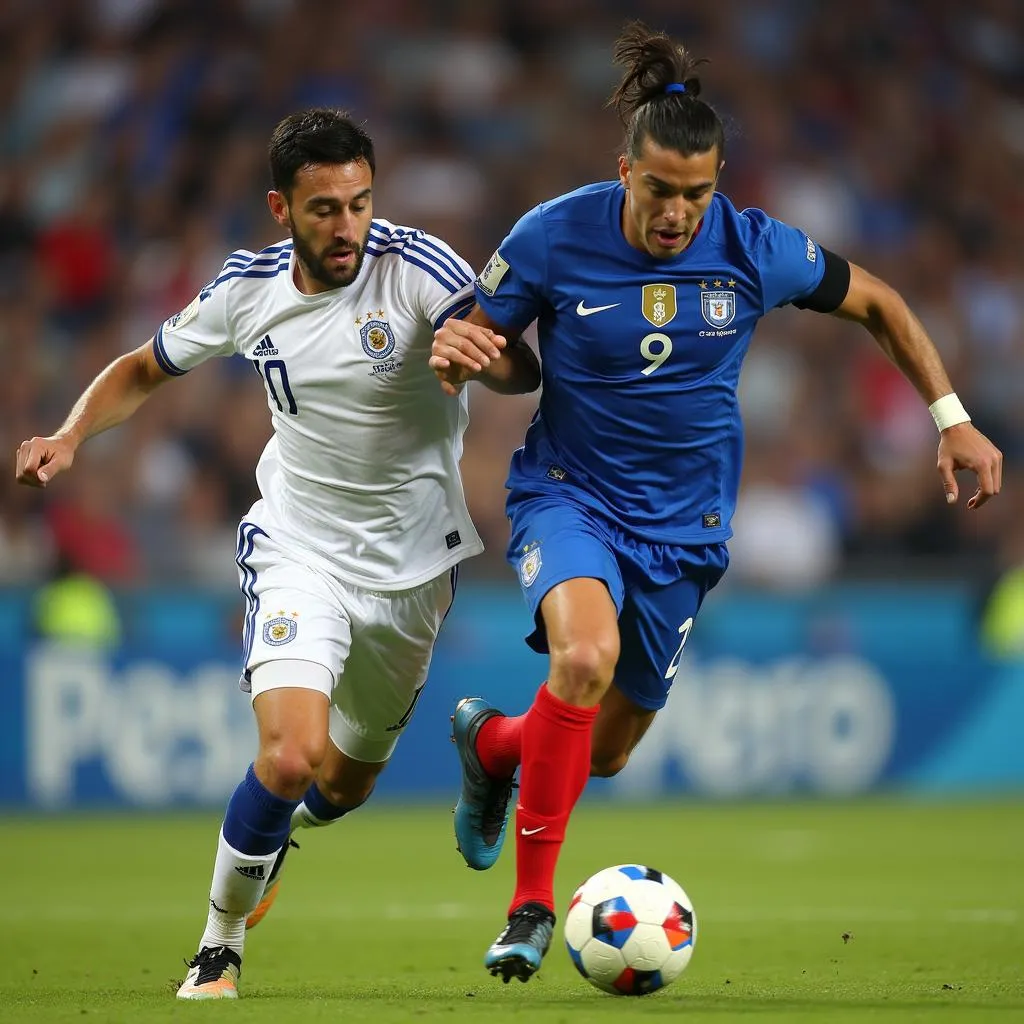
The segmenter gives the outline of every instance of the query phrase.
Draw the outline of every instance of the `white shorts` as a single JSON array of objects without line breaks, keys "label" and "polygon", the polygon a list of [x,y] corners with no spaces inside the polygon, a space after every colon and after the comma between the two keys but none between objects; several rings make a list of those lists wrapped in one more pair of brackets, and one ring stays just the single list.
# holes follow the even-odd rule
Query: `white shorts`
[{"label": "white shorts", "polygon": [[368,762],[387,761],[411,716],[427,676],[435,639],[455,597],[457,565],[425,584],[404,591],[386,592],[366,590],[344,582],[275,543],[263,528],[246,519],[239,526],[237,557],[242,594],[247,604],[243,627],[243,674],[239,686],[257,696],[251,685],[251,674],[259,665],[280,660],[312,662],[327,669],[329,677],[314,671],[307,677],[271,684],[313,688],[324,692],[331,702],[329,731],[332,742],[350,758]]}]

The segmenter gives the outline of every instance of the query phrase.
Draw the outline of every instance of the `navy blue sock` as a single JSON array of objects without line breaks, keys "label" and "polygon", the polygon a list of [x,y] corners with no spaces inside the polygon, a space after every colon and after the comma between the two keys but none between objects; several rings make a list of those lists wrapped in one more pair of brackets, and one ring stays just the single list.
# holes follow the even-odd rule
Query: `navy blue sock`
[{"label": "navy blue sock", "polygon": [[239,853],[250,855],[267,855],[281,848],[288,839],[292,814],[299,802],[282,798],[272,793],[260,782],[255,773],[254,766],[250,764],[246,776],[236,789],[229,801],[222,828],[225,841]]},{"label": "navy blue sock", "polygon": [[315,818],[324,823],[336,820],[355,808],[349,807],[340,807],[329,800],[320,790],[314,780],[306,791],[303,800],[307,809]]}]

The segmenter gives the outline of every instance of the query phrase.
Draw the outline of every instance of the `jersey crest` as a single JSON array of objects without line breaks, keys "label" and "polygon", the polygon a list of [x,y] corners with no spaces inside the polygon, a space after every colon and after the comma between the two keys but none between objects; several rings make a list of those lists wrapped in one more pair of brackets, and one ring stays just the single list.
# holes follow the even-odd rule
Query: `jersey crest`
[{"label": "jersey crest", "polygon": [[394,334],[391,327],[386,321],[374,318],[366,321],[360,328],[360,335],[363,348],[367,355],[376,360],[381,360],[390,356],[394,349],[396,343]]},{"label": "jersey crest", "polygon": [[642,309],[644,317],[654,326],[660,328],[665,326],[675,318],[677,312],[676,289],[674,285],[662,283],[644,285],[642,292]]},{"label": "jersey crest", "polygon": [[542,566],[542,558],[541,549],[539,544],[528,545],[525,552],[519,561],[519,570],[522,586],[528,588],[535,582]]},{"label": "jersey crest", "polygon": [[709,325],[716,328],[723,328],[733,321],[736,310],[736,299],[734,290],[701,290],[701,308],[702,316]]},{"label": "jersey crest", "polygon": [[263,638],[265,643],[271,646],[281,646],[293,640],[297,634],[297,622],[295,618],[296,613],[293,612],[291,616],[287,616],[282,612],[275,617],[267,619],[263,627]]}]

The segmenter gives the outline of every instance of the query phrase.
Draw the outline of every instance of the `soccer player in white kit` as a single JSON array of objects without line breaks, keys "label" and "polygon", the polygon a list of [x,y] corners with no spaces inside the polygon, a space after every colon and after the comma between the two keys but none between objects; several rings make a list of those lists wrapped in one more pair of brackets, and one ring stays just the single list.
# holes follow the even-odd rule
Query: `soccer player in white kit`
[{"label": "soccer player in white kit", "polygon": [[[24,441],[16,457],[19,482],[42,487],[69,465],[83,440],[128,418],[158,385],[214,356],[240,354],[252,362],[266,390],[274,431],[256,470],[261,497],[241,520],[235,556],[245,604],[242,687],[251,693],[259,734],[259,752],[228,804],[216,853],[207,924],[178,995],[182,999],[236,998],[246,926],[257,923],[277,893],[277,874],[295,828],[328,824],[365,802],[415,708],[438,632],[454,598],[458,562],[483,550],[466,508],[458,466],[468,414],[465,394],[455,402],[440,391],[428,362],[434,333],[448,318],[464,316],[474,305],[473,270],[445,243],[421,231],[372,218],[373,144],[366,132],[340,111],[313,109],[290,115],[275,128],[269,148],[273,187],[268,196],[270,212],[291,237],[258,253],[235,251],[189,306],[163,323],[149,342],[111,363],[85,391],[56,435]],[[531,391],[539,385],[539,367],[530,349],[475,327],[485,357],[484,384],[504,394]]]}]

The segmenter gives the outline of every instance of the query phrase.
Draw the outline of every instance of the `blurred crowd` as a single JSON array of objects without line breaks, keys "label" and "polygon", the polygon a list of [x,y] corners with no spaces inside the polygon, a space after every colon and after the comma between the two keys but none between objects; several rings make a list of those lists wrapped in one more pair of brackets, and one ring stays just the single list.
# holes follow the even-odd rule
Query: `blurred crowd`
[{"label": "blurred crowd", "polygon": [[[838,576],[989,575],[1022,551],[1024,500],[1024,6],[1017,0],[858,0],[735,0],[714,4],[659,0],[375,0],[374,4],[303,0],[5,0],[0,14],[0,445],[11,457],[22,438],[54,431],[81,390],[107,362],[144,341],[216,274],[227,252],[280,240],[266,207],[266,141],[277,119],[300,106],[337,105],[364,119],[378,147],[375,213],[440,235],[479,268],[523,211],[579,184],[614,176],[622,128],[604,102],[618,78],[610,50],[625,17],[638,15],[705,56],[704,93],[728,124],[727,163],[719,186],[740,206],[759,206],[886,279],[903,293],[931,333],[974,420],[1007,454],[1003,496],[978,513],[946,508],[935,466],[936,430],[922,402],[859,328],[829,317],[789,310],[771,313],[757,333],[741,382],[749,448],[730,577],[767,586],[800,589]],[[270,430],[264,390],[241,360],[217,360],[162,389],[129,423],[81,448],[74,469],[44,494],[13,485],[13,457],[0,480],[0,583],[35,583],[71,568],[110,583],[234,584],[234,526],[255,496],[253,469]],[[503,473],[535,407],[536,397],[504,398],[475,389],[463,468],[472,511],[489,550],[467,570],[506,580]]]}]

